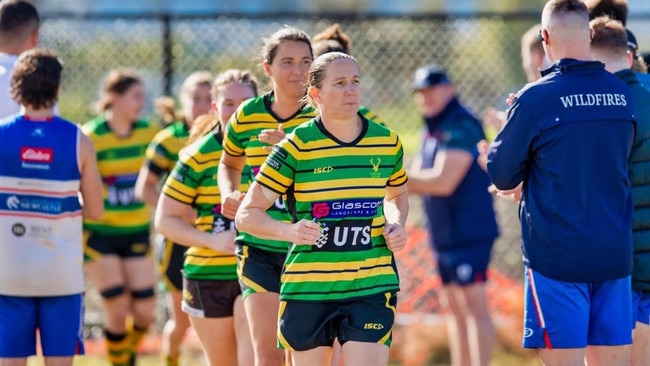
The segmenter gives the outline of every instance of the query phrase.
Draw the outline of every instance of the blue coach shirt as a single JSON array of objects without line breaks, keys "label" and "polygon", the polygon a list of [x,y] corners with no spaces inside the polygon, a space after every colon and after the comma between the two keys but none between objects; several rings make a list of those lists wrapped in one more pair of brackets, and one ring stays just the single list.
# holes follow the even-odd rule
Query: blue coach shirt
[{"label": "blue coach shirt", "polygon": [[632,200],[627,166],[635,131],[632,98],[629,88],[614,75],[606,71],[600,62],[562,59],[543,73],[543,78],[526,86],[518,93],[509,112],[507,123],[491,145],[488,154],[488,171],[493,183],[500,189],[510,189],[524,182],[520,213],[524,259],[529,267],[548,277],[568,282],[586,282],[610,280],[630,275],[632,267],[632,239],[631,232]]},{"label": "blue coach shirt", "polygon": [[[488,176],[479,166],[475,159],[465,176],[455,191],[448,197],[427,195],[423,196],[423,201],[433,245],[437,251],[442,251],[481,244],[494,240],[498,235],[498,230],[493,209],[493,203],[492,198],[487,189],[490,183]],[[485,138],[480,122],[463,107],[455,98],[448,105],[438,116],[426,119],[428,130],[421,149],[422,163],[422,168],[432,168],[437,152],[448,149],[457,149],[467,151],[476,158],[478,154],[477,144],[480,140]]]}]

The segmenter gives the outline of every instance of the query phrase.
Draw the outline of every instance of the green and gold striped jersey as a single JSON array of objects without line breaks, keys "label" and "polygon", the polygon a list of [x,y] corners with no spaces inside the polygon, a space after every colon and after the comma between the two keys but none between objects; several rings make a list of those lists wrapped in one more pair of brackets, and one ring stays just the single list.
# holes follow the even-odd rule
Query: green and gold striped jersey
[{"label": "green and gold striped jersey", "polygon": [[396,133],[381,125],[362,118],[363,128],[359,138],[349,143],[340,142],[326,130],[318,117],[297,128],[273,149],[256,178],[258,183],[277,193],[287,195],[287,208],[294,222],[304,219],[320,222],[322,234],[315,245],[291,245],[281,280],[281,300],[315,301],[342,300],[399,290],[397,271],[392,253],[388,248],[382,234],[385,224],[383,209],[386,186],[400,186],[406,183],[407,179],[403,164],[403,152],[401,143]]},{"label": "green and gold striped jersey", "polygon": [[145,204],[138,199],[135,194],[135,184],[141,167],[145,157],[145,152],[148,145],[158,130],[155,126],[144,120],[137,121],[133,124],[131,134],[126,137],[118,137],[111,129],[103,116],[99,116],[82,126],[82,131],[93,141],[96,151],[100,175],[103,181],[104,209],[103,216],[97,221],[84,219],[84,229],[107,235],[122,235],[146,231],[149,227],[149,211]]},{"label": "green and gold striped jersey", "polygon": [[150,171],[160,177],[166,177],[173,168],[178,159],[178,155],[182,148],[186,145],[189,135],[189,129],[186,123],[182,121],[172,123],[156,134],[146,150],[146,155],[145,164]]},{"label": "green and gold striped jersey", "polygon": [[[197,229],[207,232],[217,233],[227,230],[234,230],[234,222],[221,215],[221,198],[216,179],[218,166],[223,150],[221,142],[222,134],[209,133],[181,151],[178,162],[164,185],[162,192],[173,199],[193,207],[197,213],[195,224]],[[201,247],[189,247],[185,255],[184,268],[184,276],[191,279],[226,280],[232,280],[237,279],[236,264],[236,256],[232,253],[223,253]],[[251,180],[250,171],[246,166],[242,175],[242,185],[241,189],[246,190]]]},{"label": "green and gold striped jersey", "polygon": [[[225,153],[234,156],[246,156],[246,163],[252,170],[254,177],[270,152],[264,149],[270,146],[258,140],[258,136],[264,129],[278,129],[278,125],[282,123],[284,131],[288,133],[301,124],[315,117],[316,113],[312,107],[306,107],[298,111],[292,116],[286,119],[282,119],[275,115],[271,109],[271,104],[273,100],[273,94],[267,94],[249,100],[243,103],[233,115],[229,121],[226,131],[223,146]],[[240,233],[237,238],[238,243],[253,246],[260,249],[275,252],[286,253],[288,246],[287,242],[269,240],[257,238],[246,233]],[[280,197],[267,212],[277,220],[291,221],[284,207],[284,203]]]},{"label": "green and gold striped jersey", "polygon": [[375,113],[364,106],[359,106],[359,113],[365,117],[367,119],[375,122],[385,126],[386,125],[384,121]]}]

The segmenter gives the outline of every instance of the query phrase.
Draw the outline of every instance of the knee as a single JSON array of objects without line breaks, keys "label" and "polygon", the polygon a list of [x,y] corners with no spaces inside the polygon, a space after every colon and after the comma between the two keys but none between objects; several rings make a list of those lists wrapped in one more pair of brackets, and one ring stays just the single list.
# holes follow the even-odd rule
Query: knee
[{"label": "knee", "polygon": [[260,349],[256,352],[256,356],[257,360],[256,364],[262,366],[269,366],[282,365],[284,362],[284,351],[280,350],[275,347],[265,347]]},{"label": "knee", "polygon": [[132,308],[134,320],[138,326],[145,327],[151,324],[155,321],[155,293],[153,287],[148,289],[140,290],[135,290],[131,292],[131,296],[133,303]]}]

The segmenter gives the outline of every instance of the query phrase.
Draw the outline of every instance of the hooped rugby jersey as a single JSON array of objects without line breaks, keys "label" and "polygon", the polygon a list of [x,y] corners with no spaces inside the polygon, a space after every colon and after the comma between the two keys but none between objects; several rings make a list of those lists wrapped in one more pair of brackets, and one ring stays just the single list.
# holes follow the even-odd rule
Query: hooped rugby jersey
[{"label": "hooped rugby jersey", "polygon": [[363,131],[355,141],[348,143],[341,142],[329,133],[318,117],[295,129],[285,140],[275,146],[255,179],[258,183],[277,193],[287,195],[287,207],[294,222],[304,219],[316,221],[320,224],[322,234],[315,245],[291,245],[281,279],[281,300],[330,301],[361,297],[398,290],[399,284],[394,258],[382,234],[385,226],[384,199],[387,186],[400,186],[406,183],[407,178],[403,165],[403,149],[397,134],[387,128],[363,118]]},{"label": "hooped rugby jersey", "polygon": [[[221,197],[217,184],[217,170],[223,149],[221,144],[222,134],[209,133],[183,150],[180,154],[178,162],[164,185],[162,193],[182,203],[192,206],[196,211],[198,216],[195,223],[197,229],[207,232],[218,233],[228,230],[234,230],[234,222],[221,215]],[[237,280],[236,263],[236,256],[232,253],[221,253],[208,248],[198,247],[189,247],[185,255],[184,268],[184,276],[189,279],[206,280]],[[246,166],[242,178],[241,190],[246,191],[251,180],[250,170]]]},{"label": "hooped rugby jersey", "polygon": [[189,129],[186,123],[182,121],[172,123],[156,134],[146,150],[145,165],[150,171],[160,177],[166,177],[172,170],[177,162],[179,153],[186,144],[189,137]]},{"label": "hooped rugby jersey", "polygon": [[79,146],[80,132],[78,126],[66,120],[56,117],[42,121],[31,120],[23,115],[14,115],[0,122],[0,208],[0,294],[14,296],[59,296],[77,294],[83,292],[82,245],[82,214],[78,194],[80,186]]},{"label": "hooped rugby jersey", "polygon": [[85,229],[105,235],[120,235],[136,233],[148,230],[150,222],[149,217],[149,210],[144,203],[135,196],[135,185],[139,172],[144,160],[147,147],[157,132],[157,127],[143,120],[138,120],[133,124],[131,134],[127,137],[118,137],[110,128],[104,117],[100,116],[82,125],[82,131],[90,137],[95,146],[100,174],[103,181],[104,205],[104,213],[99,221],[83,220]]},{"label": "hooped rugby jersey", "polygon": [[[278,129],[278,125],[282,123],[284,131],[288,133],[298,126],[316,116],[315,109],[306,106],[287,119],[281,119],[272,111],[271,106],[274,94],[270,93],[246,101],[240,106],[230,119],[226,130],[223,147],[225,153],[234,156],[246,156],[246,163],[252,170],[254,177],[258,172],[260,167],[264,162],[269,153],[265,148],[269,144],[259,141],[258,136],[264,129]],[[254,246],[260,249],[275,252],[286,253],[288,246],[288,242],[270,240],[258,238],[248,234],[240,232],[237,238],[238,243]],[[273,218],[289,222],[290,218],[285,209],[283,199],[279,198],[267,211]]]}]

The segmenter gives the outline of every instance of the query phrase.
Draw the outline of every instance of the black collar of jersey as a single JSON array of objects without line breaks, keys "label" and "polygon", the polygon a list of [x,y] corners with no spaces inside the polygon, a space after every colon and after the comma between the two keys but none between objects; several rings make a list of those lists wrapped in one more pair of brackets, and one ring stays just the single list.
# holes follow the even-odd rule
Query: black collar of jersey
[{"label": "black collar of jersey", "polygon": [[600,70],[605,68],[604,62],[596,61],[585,61],[568,58],[564,58],[559,60],[548,68],[540,71],[542,76],[543,77],[554,72],[563,73],[576,71]]},{"label": "black collar of jersey", "polygon": [[341,141],[330,133],[325,127],[322,120],[320,113],[314,120],[316,125],[322,133],[340,145],[348,147],[351,146],[356,146],[365,136],[367,132],[369,125],[368,121],[361,113],[357,112],[357,116],[361,117],[362,124],[362,128],[361,132],[358,137],[351,142],[345,142]]},{"label": "black collar of jersey", "polygon": [[274,99],[274,94],[272,90],[271,92],[264,94],[263,97],[264,104],[267,111],[273,118],[279,122],[284,122],[289,121],[293,119],[297,116],[302,113],[306,106],[303,103],[301,106],[294,114],[289,117],[284,119],[279,117],[274,112],[271,107]]}]

